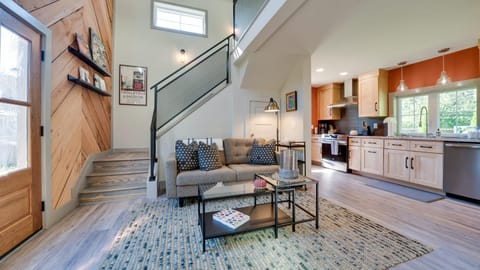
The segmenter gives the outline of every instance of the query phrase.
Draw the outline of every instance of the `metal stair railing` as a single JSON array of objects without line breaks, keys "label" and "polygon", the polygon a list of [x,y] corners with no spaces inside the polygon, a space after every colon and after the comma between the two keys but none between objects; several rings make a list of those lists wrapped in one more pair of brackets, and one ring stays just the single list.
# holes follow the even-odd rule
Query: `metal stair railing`
[{"label": "metal stair railing", "polygon": [[195,105],[202,101],[210,94],[223,85],[225,86],[230,83],[230,51],[231,41],[234,35],[232,34],[223,39],[160,81],[153,85],[150,89],[154,90],[154,109],[150,129],[150,160],[149,181],[156,181],[155,166],[158,160],[156,150],[157,133],[162,129],[167,129],[169,125],[184,118],[186,114],[199,107]]}]

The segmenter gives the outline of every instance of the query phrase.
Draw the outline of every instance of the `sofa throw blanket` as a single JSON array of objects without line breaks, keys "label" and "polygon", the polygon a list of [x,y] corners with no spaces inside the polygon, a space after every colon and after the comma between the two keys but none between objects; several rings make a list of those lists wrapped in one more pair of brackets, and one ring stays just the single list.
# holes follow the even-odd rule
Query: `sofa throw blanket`
[{"label": "sofa throw blanket", "polygon": [[250,159],[250,163],[253,164],[272,165],[277,164],[276,160],[275,151],[275,141],[273,140],[269,141],[262,145],[256,140],[254,140],[254,141],[251,152]]},{"label": "sofa throw blanket", "polygon": [[219,152],[217,147],[215,143],[208,145],[202,142],[200,142],[198,148],[198,156],[199,166],[200,170],[208,171],[220,168],[222,167],[220,160]]},{"label": "sofa throw blanket", "polygon": [[195,141],[187,145],[180,140],[177,140],[175,146],[175,154],[177,162],[177,167],[179,171],[195,170],[199,168],[198,155],[198,145]]}]

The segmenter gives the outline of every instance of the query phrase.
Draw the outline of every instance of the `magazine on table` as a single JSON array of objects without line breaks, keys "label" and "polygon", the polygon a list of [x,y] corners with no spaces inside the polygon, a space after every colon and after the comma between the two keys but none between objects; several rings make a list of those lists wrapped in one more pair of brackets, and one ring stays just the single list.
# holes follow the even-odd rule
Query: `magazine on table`
[{"label": "magazine on table", "polygon": [[235,229],[249,221],[249,216],[241,212],[234,209],[225,209],[213,214],[213,219],[229,227],[230,228]]}]

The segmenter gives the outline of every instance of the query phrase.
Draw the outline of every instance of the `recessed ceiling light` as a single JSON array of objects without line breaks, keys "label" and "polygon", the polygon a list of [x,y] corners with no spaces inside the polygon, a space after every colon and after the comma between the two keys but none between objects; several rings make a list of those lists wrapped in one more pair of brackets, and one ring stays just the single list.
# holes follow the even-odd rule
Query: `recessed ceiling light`
[{"label": "recessed ceiling light", "polygon": [[339,75],[344,76],[348,75],[348,72],[343,72],[339,73]]},{"label": "recessed ceiling light", "polygon": [[318,72],[323,72],[324,70],[324,68],[319,68],[314,71]]}]

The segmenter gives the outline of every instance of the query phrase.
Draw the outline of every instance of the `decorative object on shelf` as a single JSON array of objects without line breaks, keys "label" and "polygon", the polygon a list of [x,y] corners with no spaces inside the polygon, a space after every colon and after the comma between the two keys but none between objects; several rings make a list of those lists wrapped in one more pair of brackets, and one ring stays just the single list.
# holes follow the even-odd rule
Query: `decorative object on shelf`
[{"label": "decorative object on shelf", "polygon": [[93,77],[94,81],[94,86],[104,91],[106,91],[106,87],[105,80],[98,74],[94,73]]},{"label": "decorative object on shelf", "polygon": [[80,34],[76,33],[75,34],[75,39],[77,46],[78,52],[90,59],[91,59],[91,56],[90,49],[87,42],[86,42]]},{"label": "decorative object on shelf", "polygon": [[281,178],[292,179],[298,178],[299,174],[297,159],[297,152],[294,150],[289,149],[287,150],[281,150],[280,155],[280,160],[279,164],[280,166],[278,175],[279,174]]},{"label": "decorative object on shelf", "polygon": [[[279,117],[278,113],[280,109],[280,108],[277,102],[272,98],[270,98],[270,100],[266,107],[264,108],[264,112],[274,112],[276,116],[277,123],[276,128],[276,144],[280,143],[279,142]],[[278,150],[278,146],[277,145],[276,150]]]},{"label": "decorative object on shelf", "polygon": [[241,212],[234,209],[225,209],[213,214],[213,219],[229,227],[230,228],[235,229],[249,221],[250,217],[247,215]]},{"label": "decorative object on shelf", "polygon": [[100,37],[95,33],[91,27],[89,28],[90,40],[91,59],[102,68],[105,70],[108,70],[108,68],[106,56],[106,51],[103,43]]},{"label": "decorative object on shelf", "polygon": [[441,74],[437,82],[438,85],[444,85],[451,82],[451,80],[449,76],[447,74],[445,70],[445,65],[444,58],[445,54],[444,53],[448,52],[450,48],[445,48],[440,50],[437,52],[442,54],[442,69]]},{"label": "decorative object on shelf", "polygon": [[286,111],[288,112],[292,111],[296,111],[297,109],[297,91],[293,91],[286,94]]},{"label": "decorative object on shelf", "polygon": [[147,83],[147,68],[145,67],[126,65],[120,65],[119,69],[120,77],[120,90],[119,105],[128,105],[147,106],[147,95],[146,91]]},{"label": "decorative object on shelf", "polygon": [[91,82],[89,76],[90,76],[89,71],[84,68],[80,66],[78,69],[79,73],[79,79],[85,82],[89,83]]},{"label": "decorative object on shelf", "polygon": [[403,67],[407,62],[405,61],[403,61],[397,64],[401,67],[400,68],[401,76],[399,84],[396,90],[402,92],[406,90],[408,90],[408,88],[404,81],[403,76]]},{"label": "decorative object on shelf", "polygon": [[258,178],[256,179],[255,179],[253,184],[256,189],[261,189],[266,187],[266,181],[264,179]]},{"label": "decorative object on shelf", "polygon": [[69,74],[67,76],[67,80],[68,80],[85,88],[95,92],[103,96],[111,96],[111,94],[96,87],[88,82],[84,81]]}]

